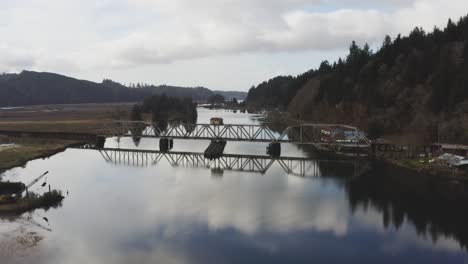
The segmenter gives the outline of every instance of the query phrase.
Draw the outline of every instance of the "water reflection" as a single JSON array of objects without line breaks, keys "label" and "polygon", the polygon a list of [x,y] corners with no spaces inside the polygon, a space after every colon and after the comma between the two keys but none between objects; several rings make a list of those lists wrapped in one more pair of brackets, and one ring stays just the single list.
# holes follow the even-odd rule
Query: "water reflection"
[{"label": "water reflection", "polygon": [[173,167],[205,168],[210,170],[221,177],[224,170],[236,171],[240,173],[245,172],[251,172],[264,174],[276,163],[283,169],[286,174],[302,177],[318,177],[322,175],[322,171],[329,173],[333,171],[331,175],[340,175],[341,172],[348,176],[358,177],[360,174],[364,173],[368,166],[367,162],[363,161],[343,160],[322,160],[299,157],[274,157],[262,155],[224,154],[216,159],[205,158],[204,153],[198,152],[162,151],[156,151],[137,149],[111,148],[105,148],[96,150],[89,150],[99,152],[104,160],[108,163],[120,166],[131,166],[135,167],[156,166],[161,162],[167,162]]},{"label": "water reflection", "polygon": [[[457,212],[464,205],[450,206],[450,199],[439,200],[427,182],[420,188],[412,188],[420,182],[415,182],[406,187],[395,178],[387,179],[382,174],[390,171],[379,168],[361,177],[350,177],[350,173],[333,165],[321,165],[320,170],[325,172],[320,177],[304,178],[287,175],[279,164],[275,164],[264,174],[224,170],[223,177],[213,178],[210,171],[203,168],[174,167],[168,162],[160,162],[157,166],[137,167],[107,163],[97,151],[71,149],[47,159],[30,162],[25,168],[19,168],[5,172],[5,179],[28,182],[34,178],[38,171],[50,170],[48,181],[55,188],[70,191],[61,208],[35,212],[32,218],[38,223],[45,214],[51,223],[52,233],[35,226],[8,220],[0,220],[0,254],[3,263],[196,263],[376,263],[463,263],[467,256],[466,247],[465,212]],[[8,248],[14,247],[17,235],[21,234],[18,228],[23,228],[23,233],[36,232],[41,239],[29,250],[21,249],[12,255]],[[265,144],[228,144],[226,151],[230,153],[264,154]],[[189,142],[181,140],[175,142],[174,151],[202,151],[208,145],[206,141]],[[141,139],[138,149],[157,149],[158,141],[154,139]],[[282,152],[301,156],[308,155],[296,146],[286,145]],[[124,148],[134,144],[130,139],[123,139],[118,143],[113,139],[107,142],[107,148],[117,144]],[[257,122],[248,115],[226,113],[228,119],[244,118],[248,122]],[[433,240],[427,230],[437,234],[437,240]],[[221,113],[205,113],[201,118]]]},{"label": "water reflection", "polygon": [[[297,232],[311,228],[322,230],[329,230],[339,235],[346,231],[346,217],[335,214],[346,211],[344,200],[337,204],[334,197],[319,197],[318,193],[312,192],[306,195],[305,190],[322,189],[311,182],[309,188],[300,181],[293,179],[275,176],[271,178],[256,176],[248,173],[239,175],[226,172],[222,181],[213,181],[206,175],[205,170],[194,170],[180,169],[176,171],[164,169],[158,172],[173,172],[167,175],[162,174],[155,176],[152,169],[125,169],[125,174],[113,174],[119,170],[106,166],[105,170],[99,171],[101,180],[86,176],[86,172],[80,173],[63,182],[61,178],[54,178],[56,185],[73,185],[73,197],[66,200],[65,210],[58,210],[57,214],[50,217],[54,222],[59,222],[53,239],[44,240],[54,248],[62,243],[85,243],[89,246],[86,255],[96,254],[93,249],[94,245],[103,250],[102,255],[98,256],[100,261],[107,261],[106,254],[132,255],[134,243],[143,244],[153,241],[158,247],[191,238],[195,244],[177,246],[177,251],[186,250],[191,254],[195,253],[195,247],[205,236],[223,239],[223,232],[230,230],[243,239],[263,232],[287,235],[290,232]],[[79,171],[78,166],[69,168],[57,169],[56,173],[63,173],[67,170]],[[88,154],[83,161],[92,163],[96,156]],[[67,151],[64,156],[78,154],[79,151]],[[332,208],[337,206],[344,209],[337,211]],[[315,203],[308,203],[305,199],[313,201],[322,201]],[[109,246],[106,250],[97,244]],[[152,247],[147,254],[154,254]],[[74,241],[65,241],[71,237]],[[75,181],[82,183],[75,186]]]},{"label": "water reflection", "polygon": [[374,164],[372,171],[357,179],[349,182],[346,187],[351,208],[354,212],[359,208],[366,210],[377,211],[381,216],[381,223],[385,229],[391,228],[400,229],[406,221],[414,227],[417,234],[422,237],[430,238],[435,245],[441,237],[454,239],[461,248],[466,251],[468,243],[468,228],[466,224],[468,217],[465,204],[468,200],[465,191],[466,183],[456,183],[454,187],[464,189],[458,193],[448,182],[431,179],[426,179],[417,175],[411,175],[407,172],[403,172],[382,164]]},{"label": "water reflection", "polygon": [[146,125],[142,123],[137,123],[131,127],[130,130],[131,136],[135,146],[138,147],[140,143],[142,136],[144,130],[147,129],[147,125]]}]

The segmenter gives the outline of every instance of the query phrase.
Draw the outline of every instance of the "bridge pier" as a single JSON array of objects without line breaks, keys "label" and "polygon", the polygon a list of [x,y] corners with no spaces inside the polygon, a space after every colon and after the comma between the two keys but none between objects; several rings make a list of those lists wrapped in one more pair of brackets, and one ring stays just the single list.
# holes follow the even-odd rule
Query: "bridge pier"
[{"label": "bridge pier", "polygon": [[275,157],[279,157],[281,154],[281,144],[278,142],[270,142],[268,146],[266,152],[269,156]]},{"label": "bridge pier", "polygon": [[204,153],[204,157],[210,160],[216,159],[222,156],[227,142],[225,141],[227,140],[212,140],[210,144],[207,148]]},{"label": "bridge pier", "polygon": [[97,136],[96,139],[96,143],[95,148],[100,149],[104,148],[105,143],[106,139],[104,136]]},{"label": "bridge pier", "polygon": [[172,149],[173,147],[173,139],[171,138],[161,138],[159,142],[159,145],[160,151],[165,152],[166,152]]}]

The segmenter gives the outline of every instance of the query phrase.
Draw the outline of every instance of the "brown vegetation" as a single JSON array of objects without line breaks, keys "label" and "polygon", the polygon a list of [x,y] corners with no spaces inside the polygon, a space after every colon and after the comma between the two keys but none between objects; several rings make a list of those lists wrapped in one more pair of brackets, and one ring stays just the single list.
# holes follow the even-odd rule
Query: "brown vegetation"
[{"label": "brown vegetation", "polygon": [[102,129],[104,123],[107,121],[122,119],[126,119],[133,104],[84,104],[80,105],[59,105],[35,106],[12,110],[4,111],[0,111],[0,131],[24,131],[47,132],[96,133]]}]

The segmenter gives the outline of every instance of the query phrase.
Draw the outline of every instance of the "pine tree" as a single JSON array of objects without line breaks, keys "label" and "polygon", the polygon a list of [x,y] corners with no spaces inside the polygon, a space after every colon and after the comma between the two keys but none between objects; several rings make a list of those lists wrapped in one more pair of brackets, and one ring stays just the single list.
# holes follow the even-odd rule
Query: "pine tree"
[{"label": "pine tree", "polygon": [[142,113],[142,109],[140,105],[139,104],[135,104],[132,109],[131,111],[130,118],[133,121],[141,121],[143,120]]}]

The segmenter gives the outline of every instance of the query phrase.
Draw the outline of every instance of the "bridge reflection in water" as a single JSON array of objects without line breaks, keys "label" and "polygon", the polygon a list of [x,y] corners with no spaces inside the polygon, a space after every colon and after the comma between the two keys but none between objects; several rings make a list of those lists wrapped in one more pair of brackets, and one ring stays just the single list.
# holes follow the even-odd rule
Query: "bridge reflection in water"
[{"label": "bridge reflection in water", "polygon": [[274,163],[278,163],[283,170],[288,174],[303,177],[318,177],[323,175],[322,168],[332,164],[336,165],[339,164],[350,167],[353,171],[355,176],[362,174],[368,166],[352,160],[324,160],[296,157],[277,157],[257,155],[228,154],[224,154],[219,158],[210,160],[204,157],[204,153],[192,152],[167,152],[148,150],[127,149],[117,148],[103,148],[97,149],[106,162],[118,165],[141,167],[150,166],[155,166],[163,160],[165,160],[172,166],[176,166],[196,168],[205,168],[220,172],[225,170],[251,172],[264,174],[271,168]]}]

